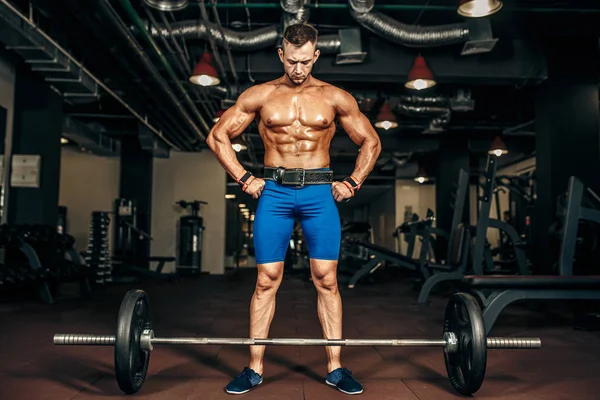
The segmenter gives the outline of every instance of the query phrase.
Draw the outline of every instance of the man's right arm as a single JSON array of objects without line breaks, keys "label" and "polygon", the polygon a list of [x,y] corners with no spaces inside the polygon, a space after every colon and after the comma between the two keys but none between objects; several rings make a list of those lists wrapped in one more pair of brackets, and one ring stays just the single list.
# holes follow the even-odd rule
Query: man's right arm
[{"label": "man's right arm", "polygon": [[230,176],[237,181],[245,172],[244,168],[237,159],[236,152],[232,147],[231,140],[241,135],[244,131],[254,119],[261,105],[263,89],[257,85],[250,88],[243,92],[238,98],[235,104],[224,112],[217,123],[212,128],[206,140],[208,146],[215,154],[219,162]]}]

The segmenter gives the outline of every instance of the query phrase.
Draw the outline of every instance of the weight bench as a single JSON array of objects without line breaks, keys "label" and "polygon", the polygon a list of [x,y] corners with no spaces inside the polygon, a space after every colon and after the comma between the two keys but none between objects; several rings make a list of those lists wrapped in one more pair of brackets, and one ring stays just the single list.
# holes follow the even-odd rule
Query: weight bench
[{"label": "weight bench", "polygon": [[[489,334],[497,318],[504,308],[513,302],[526,299],[545,300],[600,300],[600,276],[565,276],[543,275],[473,275],[464,277],[461,282],[464,289],[468,288],[481,299],[483,306],[483,316],[486,332]],[[479,291],[483,289],[491,289],[492,293],[486,297]]]},{"label": "weight bench", "polygon": [[351,238],[348,238],[347,241],[355,245],[368,249],[373,256],[352,276],[348,285],[348,288],[354,288],[356,284],[361,278],[370,273],[373,273],[384,261],[388,261],[391,263],[415,272],[419,265],[420,260],[416,260],[381,246]]}]

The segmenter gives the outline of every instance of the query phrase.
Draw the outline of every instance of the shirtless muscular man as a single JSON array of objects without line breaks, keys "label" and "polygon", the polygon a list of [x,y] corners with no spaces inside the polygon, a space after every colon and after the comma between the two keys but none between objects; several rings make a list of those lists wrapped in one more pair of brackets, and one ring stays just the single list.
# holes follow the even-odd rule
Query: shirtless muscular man
[{"label": "shirtless muscular man", "polygon": [[[267,338],[274,313],[276,293],[282,280],[285,255],[294,225],[295,217],[299,219],[309,253],[311,276],[318,293],[318,315],[325,339],[342,339],[342,304],[337,284],[337,267],[341,238],[340,217],[335,203],[352,197],[372,170],[381,150],[379,137],[366,117],[361,113],[353,96],[341,89],[314,78],[310,73],[320,54],[316,47],[318,31],[308,24],[289,25],[284,33],[283,47],[277,51],[286,73],[278,79],[251,87],[240,95],[235,105],[225,111],[208,136],[207,143],[223,167],[242,187],[245,193],[259,199],[254,222],[254,241],[258,274],[254,293],[250,306],[250,338]],[[238,162],[230,141],[240,135],[255,118],[265,149],[263,178],[253,176]],[[336,129],[335,122],[336,118],[355,144],[360,148],[353,173],[341,182],[333,182],[333,172],[330,168],[329,146]],[[362,393],[363,387],[340,362],[340,346],[325,347],[328,358],[326,383],[348,394]],[[250,361],[239,376],[227,385],[226,392],[233,394],[245,393],[262,382],[264,346],[250,346]]]}]

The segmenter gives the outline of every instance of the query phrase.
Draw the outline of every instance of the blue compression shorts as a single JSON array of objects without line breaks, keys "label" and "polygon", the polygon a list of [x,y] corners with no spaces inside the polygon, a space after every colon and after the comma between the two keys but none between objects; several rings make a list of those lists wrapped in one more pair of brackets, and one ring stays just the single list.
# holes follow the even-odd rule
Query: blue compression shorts
[{"label": "blue compression shorts", "polygon": [[257,264],[261,264],[284,261],[286,253],[291,238],[296,216],[301,224],[303,236],[307,246],[310,258],[322,260],[338,260],[341,242],[341,229],[339,213],[331,191],[331,184],[323,184],[307,185],[301,188],[280,185],[273,180],[267,180],[258,202],[253,229],[256,260]]}]

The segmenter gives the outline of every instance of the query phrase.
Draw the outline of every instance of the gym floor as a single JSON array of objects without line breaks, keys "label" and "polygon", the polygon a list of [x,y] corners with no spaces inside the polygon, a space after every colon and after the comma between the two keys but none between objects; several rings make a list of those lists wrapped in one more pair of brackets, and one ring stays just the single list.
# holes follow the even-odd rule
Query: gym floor
[{"label": "gym floor", "polygon": [[[28,302],[0,304],[0,399],[22,400],[139,399],[194,399],[211,400],[236,398],[222,389],[248,363],[247,346],[156,346],[151,356],[148,377],[140,392],[132,396],[125,396],[119,391],[114,376],[112,347],[65,347],[52,345],[53,333],[97,333],[114,334],[120,301],[125,292],[134,287],[147,290],[150,301],[156,336],[248,336],[248,308],[256,271],[248,270],[232,276],[209,276],[172,283],[153,282],[110,287],[93,301],[82,302],[77,299],[62,299],[54,307]],[[505,310],[490,336],[536,336],[542,339],[543,348],[539,350],[490,350],[485,383],[475,397],[481,399],[598,399],[600,362],[600,333],[573,330],[568,312],[553,311],[550,316],[528,305],[515,305]],[[438,348],[345,347],[342,351],[342,361],[365,386],[361,399],[428,399],[437,400],[459,398],[453,391],[446,376],[442,350]],[[349,290],[341,285],[344,307],[344,337],[349,338],[441,338],[443,313],[448,296],[434,296],[430,306],[424,310],[412,305],[417,294],[408,283],[388,281]],[[239,398],[248,400],[345,399],[350,398],[323,383],[327,359],[323,347],[268,347],[265,358],[265,380],[261,386]],[[280,290],[270,337],[322,337],[316,311],[316,293],[312,284],[295,277],[287,277]],[[545,310],[552,310],[552,304],[545,303]]]}]

